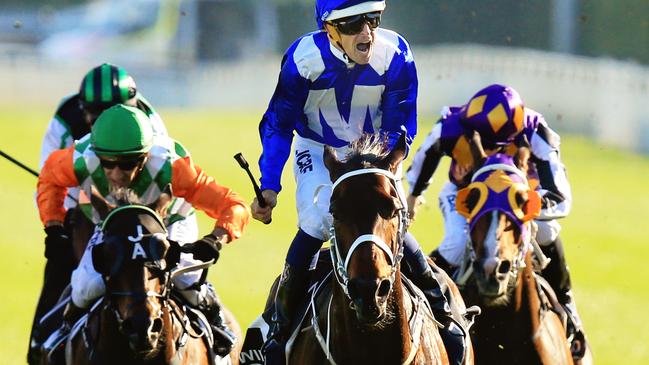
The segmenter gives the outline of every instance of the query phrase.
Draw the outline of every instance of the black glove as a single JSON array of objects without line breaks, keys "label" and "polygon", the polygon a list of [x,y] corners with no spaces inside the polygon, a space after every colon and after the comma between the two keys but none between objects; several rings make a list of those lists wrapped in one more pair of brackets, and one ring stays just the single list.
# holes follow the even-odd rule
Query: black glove
[{"label": "black glove", "polygon": [[55,225],[44,228],[47,235],[45,239],[45,257],[49,260],[54,260],[60,262],[66,260],[73,260],[72,241],[65,231],[64,227],[59,225]]},{"label": "black glove", "polygon": [[220,250],[222,245],[215,235],[211,234],[205,236],[201,239],[193,243],[182,245],[182,251],[192,253],[194,258],[203,261],[208,261],[213,259],[215,263],[217,261],[220,255]]}]

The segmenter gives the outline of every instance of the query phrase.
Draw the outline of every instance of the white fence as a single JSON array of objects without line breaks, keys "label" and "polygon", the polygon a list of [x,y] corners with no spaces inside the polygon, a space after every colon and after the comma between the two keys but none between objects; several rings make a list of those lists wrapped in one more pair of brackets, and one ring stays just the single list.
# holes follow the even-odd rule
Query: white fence
[{"label": "white fence", "polygon": [[[467,45],[443,45],[429,48],[413,47],[418,68],[420,85],[419,110],[421,123],[435,121],[435,114],[445,105],[464,104],[476,90],[490,83],[504,83],[515,87],[521,94],[527,105],[544,114],[553,127],[590,136],[608,144],[649,152],[649,67],[607,59],[596,59],[528,50]],[[228,108],[264,109],[274,89],[279,69],[280,58],[276,54],[243,62],[187,66],[160,69],[131,65],[123,65],[136,79],[139,89],[157,106]],[[0,53],[0,77],[0,104],[42,105],[55,107],[61,96],[76,91],[85,71],[105,60],[81,64],[55,63],[16,50]]]}]

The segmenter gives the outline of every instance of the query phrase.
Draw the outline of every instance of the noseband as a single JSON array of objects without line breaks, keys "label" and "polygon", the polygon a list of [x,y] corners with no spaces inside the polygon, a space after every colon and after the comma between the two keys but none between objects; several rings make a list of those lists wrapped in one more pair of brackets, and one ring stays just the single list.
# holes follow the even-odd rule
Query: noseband
[{"label": "noseband", "polygon": [[360,175],[367,174],[376,174],[385,176],[389,179],[397,194],[402,206],[398,211],[399,217],[399,224],[397,238],[397,245],[394,253],[381,237],[372,233],[363,234],[357,237],[349,248],[346,257],[341,257],[340,251],[337,242],[335,229],[333,223],[330,228],[331,246],[330,252],[336,278],[347,297],[351,299],[348,290],[349,277],[348,268],[351,258],[355,250],[362,244],[366,242],[373,243],[387,254],[391,267],[390,281],[391,287],[395,280],[397,267],[403,255],[403,241],[408,219],[406,208],[407,204],[402,192],[397,185],[398,179],[390,171],[377,168],[369,168],[350,171],[342,175],[333,183],[332,190],[332,194],[340,183],[349,178]]}]

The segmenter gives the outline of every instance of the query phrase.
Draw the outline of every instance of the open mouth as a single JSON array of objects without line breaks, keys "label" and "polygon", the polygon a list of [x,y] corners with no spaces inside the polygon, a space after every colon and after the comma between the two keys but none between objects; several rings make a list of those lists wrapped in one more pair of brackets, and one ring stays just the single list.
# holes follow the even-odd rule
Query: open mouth
[{"label": "open mouth", "polygon": [[359,51],[364,53],[369,52],[371,46],[371,42],[364,42],[366,43],[361,43],[357,44],[356,49]]}]

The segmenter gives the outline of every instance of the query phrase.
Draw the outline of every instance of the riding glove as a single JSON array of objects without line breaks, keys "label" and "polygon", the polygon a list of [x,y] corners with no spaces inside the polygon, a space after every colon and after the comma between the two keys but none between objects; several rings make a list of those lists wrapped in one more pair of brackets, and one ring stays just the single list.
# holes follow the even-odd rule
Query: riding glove
[{"label": "riding glove", "polygon": [[212,234],[208,234],[201,239],[193,243],[185,244],[182,248],[182,252],[188,252],[192,253],[194,258],[203,261],[208,261],[213,259],[215,262],[219,260],[220,254],[220,250],[222,247],[222,243],[218,240],[216,236]]},{"label": "riding glove", "polygon": [[72,243],[70,238],[66,232],[63,226],[58,225],[54,225],[45,228],[46,237],[45,240],[45,257],[49,260],[70,260],[73,256],[72,247]]}]

